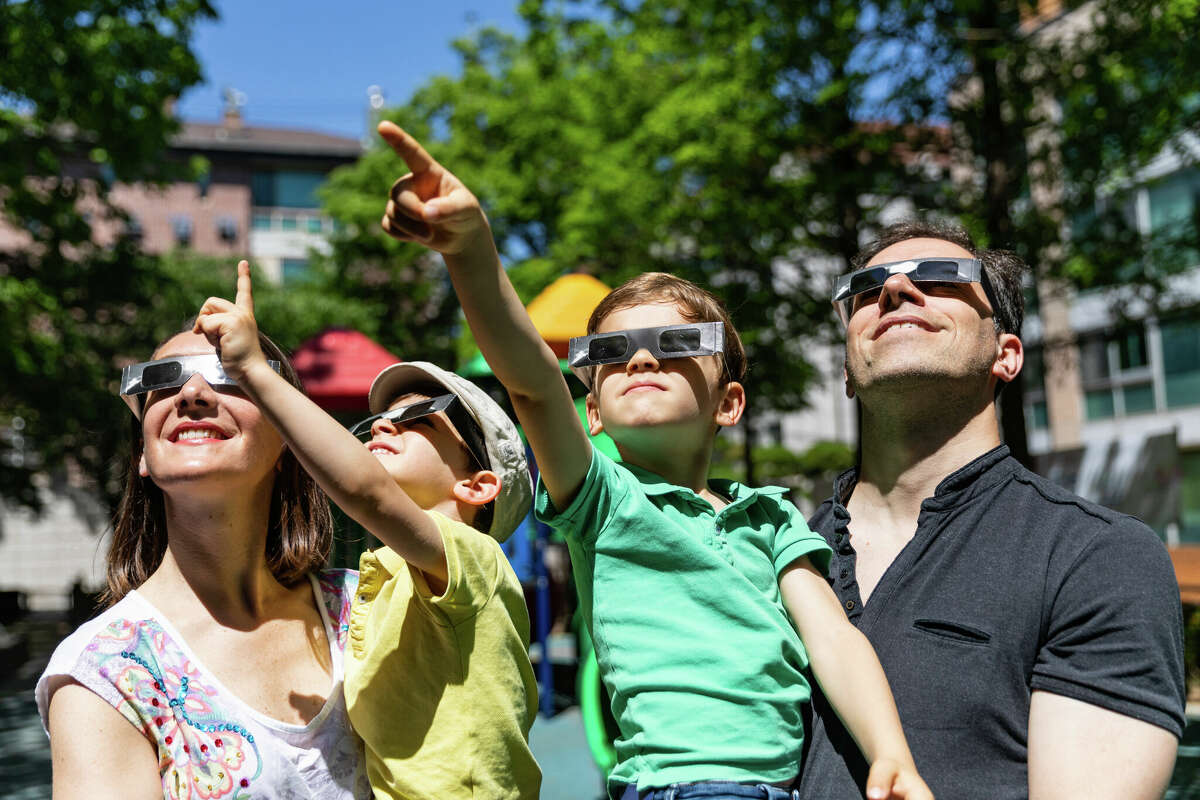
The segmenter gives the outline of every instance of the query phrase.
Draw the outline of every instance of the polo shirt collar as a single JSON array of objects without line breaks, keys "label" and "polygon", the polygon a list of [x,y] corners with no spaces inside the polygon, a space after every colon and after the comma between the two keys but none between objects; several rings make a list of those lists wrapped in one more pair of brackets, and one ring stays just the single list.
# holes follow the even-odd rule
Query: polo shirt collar
[{"label": "polo shirt collar", "polygon": [[[966,490],[987,488],[1010,473],[1016,463],[1008,460],[1010,452],[1007,445],[1002,444],[983,454],[944,478],[936,488],[933,496],[924,502],[938,508],[954,504],[964,497]],[[856,465],[840,474],[835,481],[833,497],[835,516],[849,520],[849,514],[845,507],[858,480],[860,468]],[[1001,464],[1001,469],[992,469]]]},{"label": "polo shirt collar", "polygon": [[[774,486],[753,488],[732,480],[710,479],[708,483],[710,488],[728,498],[730,502],[726,509],[751,503],[759,497],[783,495],[787,492],[787,488]],[[620,466],[626,469],[640,484],[645,494],[649,496],[672,494],[677,494],[703,502],[706,506],[710,504],[690,489],[666,481],[662,476],[628,462],[620,462]]]}]

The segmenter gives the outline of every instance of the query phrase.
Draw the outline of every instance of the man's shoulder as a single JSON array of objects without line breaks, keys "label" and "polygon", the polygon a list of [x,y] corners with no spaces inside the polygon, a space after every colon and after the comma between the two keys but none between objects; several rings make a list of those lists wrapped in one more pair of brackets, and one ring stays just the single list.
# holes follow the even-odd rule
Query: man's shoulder
[{"label": "man's shoulder", "polygon": [[1117,536],[1150,541],[1161,547],[1161,539],[1146,524],[1134,517],[1088,500],[1019,464],[1015,464],[1010,480],[1004,490],[1020,496],[1013,499],[1035,515],[1045,515],[1049,532],[1062,537],[1075,537],[1083,534]]}]

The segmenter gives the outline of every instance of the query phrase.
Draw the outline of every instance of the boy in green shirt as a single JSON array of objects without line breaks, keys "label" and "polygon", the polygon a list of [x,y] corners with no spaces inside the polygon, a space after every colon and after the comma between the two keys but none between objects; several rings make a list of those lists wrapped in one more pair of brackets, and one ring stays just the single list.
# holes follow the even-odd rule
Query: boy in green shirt
[{"label": "boy in green shirt", "polygon": [[777,489],[755,490],[730,482],[706,481],[716,430],[736,424],[744,409],[744,353],[730,320],[715,297],[665,273],[644,275],[611,292],[589,320],[588,336],[572,342],[570,361],[589,388],[587,407],[590,433],[608,432],[625,461],[619,465],[591,448],[554,355],[541,340],[504,273],[485,217],[474,195],[399,127],[384,121],[378,130],[412,170],[393,185],[382,227],[397,239],[418,242],[442,253],[476,341],[510,396],[540,467],[537,512],[568,535],[585,615],[621,732],[609,790],[621,798],[788,798],[798,773],[803,736],[800,708],[810,695],[803,671],[808,665],[873,766],[865,788],[868,798],[932,798],[912,761],[882,669],[865,638],[849,623],[824,578],[829,551]]}]

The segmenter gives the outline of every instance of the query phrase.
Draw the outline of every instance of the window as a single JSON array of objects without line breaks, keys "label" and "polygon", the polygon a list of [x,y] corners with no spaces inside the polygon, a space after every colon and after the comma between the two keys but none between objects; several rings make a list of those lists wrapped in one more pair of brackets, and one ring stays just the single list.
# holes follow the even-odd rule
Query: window
[{"label": "window", "polygon": [[252,204],[258,207],[315,208],[320,206],[315,191],[325,182],[325,174],[318,172],[278,171],[276,172],[257,172],[252,175],[251,180]]},{"label": "window", "polygon": [[285,284],[292,283],[303,282],[309,279],[310,275],[310,266],[307,259],[302,259],[284,258],[282,261],[282,277]]},{"label": "window", "polygon": [[1189,318],[1161,323],[1161,335],[1166,404],[1168,408],[1200,404],[1200,323]]},{"label": "window", "polygon": [[238,233],[236,220],[232,216],[222,215],[217,218],[216,222],[216,226],[219,238],[226,243],[232,243],[236,241]]},{"label": "window", "polygon": [[306,220],[306,228],[308,232],[317,234],[321,233],[323,228],[322,219],[317,217],[311,217]]},{"label": "window", "polygon": [[257,213],[252,216],[252,228],[255,230],[270,230],[272,226],[272,220],[270,214]]},{"label": "window", "polygon": [[178,246],[183,247],[189,246],[191,242],[193,230],[193,223],[190,216],[180,214],[171,216],[170,221],[175,240]]},{"label": "window", "polygon": [[1183,259],[1189,266],[1200,262],[1200,252],[1196,248],[1195,238],[1198,231],[1198,215],[1200,211],[1200,168],[1178,171],[1147,186],[1150,231],[1154,236],[1154,244],[1164,258]]},{"label": "window", "polygon": [[1079,343],[1080,372],[1084,390],[1085,415],[1089,421],[1155,410],[1153,374],[1150,368],[1145,328],[1140,324],[1118,331],[1082,339]]},{"label": "window", "polygon": [[1181,542],[1193,544],[1200,543],[1200,451],[1180,452],[1180,465],[1182,474],[1181,491],[1181,506],[1182,514],[1180,536]]},{"label": "window", "polygon": [[1045,396],[1044,369],[1044,350],[1040,347],[1031,347],[1025,351],[1025,358],[1021,373],[1025,389],[1025,396],[1027,425],[1030,429],[1039,430],[1048,428],[1048,409]]},{"label": "window", "polygon": [[292,231],[297,230],[298,224],[298,220],[293,216],[285,216],[280,219],[281,226],[281,230],[288,231]]}]

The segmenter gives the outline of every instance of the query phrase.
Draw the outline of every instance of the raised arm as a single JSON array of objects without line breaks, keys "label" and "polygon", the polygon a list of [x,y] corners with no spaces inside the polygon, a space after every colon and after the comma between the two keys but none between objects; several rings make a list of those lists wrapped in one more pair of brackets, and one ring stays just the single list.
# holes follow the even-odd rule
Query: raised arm
[{"label": "raised arm", "polygon": [[209,298],[198,315],[195,327],[217,347],[224,368],[278,430],[299,461],[338,506],[408,562],[443,584],[447,577],[444,546],[435,522],[416,504],[358,439],[270,367],[259,346],[248,262],[238,263],[238,287],[235,303],[219,298]]},{"label": "raised arm", "polygon": [[932,794],[918,774],[902,730],[894,701],[883,670],[870,643],[847,619],[829,585],[807,557],[800,557],[782,571],[779,582],[785,604],[809,656],[812,673],[837,714],[871,765],[865,795],[872,800],[932,800]]},{"label": "raised arm", "polygon": [[509,394],[539,466],[541,477],[555,506],[565,509],[586,476],[592,453],[557,360],[534,327],[502,267],[488,222],[477,199],[459,179],[435,161],[413,137],[391,122],[381,122],[377,131],[404,160],[411,172],[394,183],[382,225],[388,234],[402,241],[416,242],[442,253],[467,320],[484,357]]}]

